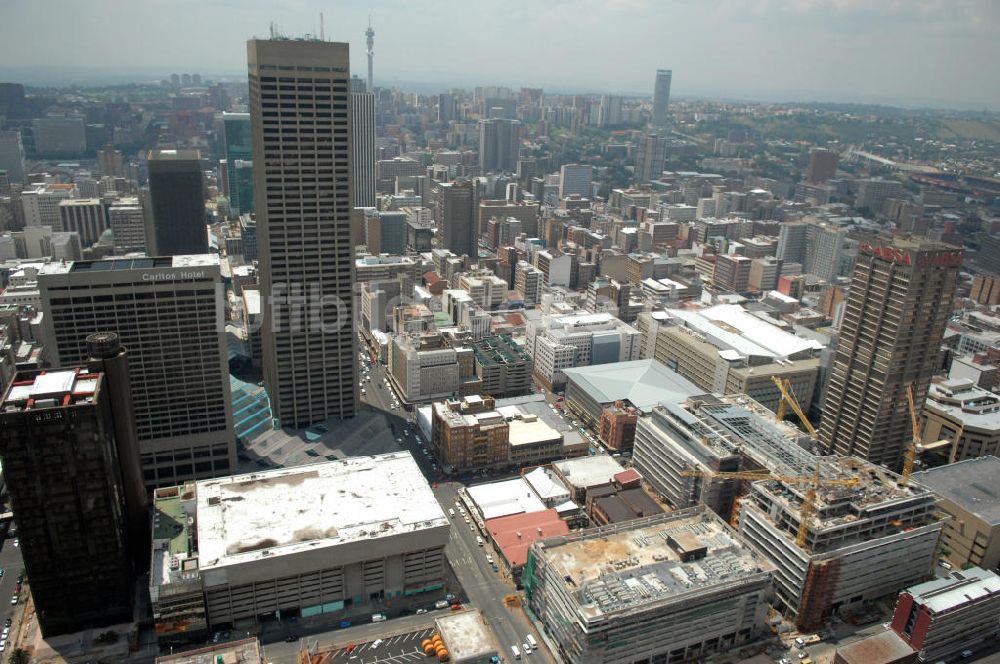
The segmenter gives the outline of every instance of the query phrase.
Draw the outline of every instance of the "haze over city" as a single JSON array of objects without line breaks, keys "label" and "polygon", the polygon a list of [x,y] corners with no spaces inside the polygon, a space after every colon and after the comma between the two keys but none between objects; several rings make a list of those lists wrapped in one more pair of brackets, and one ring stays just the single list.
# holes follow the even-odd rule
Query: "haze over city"
[{"label": "haze over city", "polygon": [[137,2],[105,0],[83,3],[60,0],[7,0],[0,23],[0,72],[15,80],[26,74],[38,83],[94,83],[160,77],[174,70],[195,69],[215,76],[240,77],[243,39],[251,35],[266,37],[271,21],[286,35],[319,34],[319,13],[324,12],[326,36],[352,44],[351,62],[363,61],[362,31],[371,15],[379,37],[380,81],[431,87],[480,84],[531,85],[562,92],[640,93],[646,88],[649,69],[668,66],[684,74],[675,79],[676,96],[777,101],[829,101],[972,109],[1000,107],[1000,86],[996,85],[995,63],[1000,62],[1000,5],[992,0],[838,1],[709,0],[701,2],[638,0],[536,2],[523,0],[481,7],[443,0],[421,2],[377,0],[369,3],[303,0],[275,3],[256,0],[217,2]]}]

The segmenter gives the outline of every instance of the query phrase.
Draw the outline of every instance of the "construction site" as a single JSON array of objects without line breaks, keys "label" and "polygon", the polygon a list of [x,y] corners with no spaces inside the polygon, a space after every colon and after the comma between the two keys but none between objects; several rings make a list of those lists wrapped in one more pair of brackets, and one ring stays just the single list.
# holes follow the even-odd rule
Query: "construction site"
[{"label": "construction site", "polygon": [[859,610],[863,604],[895,593],[900,588],[920,582],[931,573],[937,542],[943,523],[936,507],[935,495],[882,468],[856,458],[819,457],[811,477],[775,476],[753,482],[748,496],[741,503],[738,527],[745,543],[775,563],[776,605],[793,617],[800,629],[817,629],[832,613]]},{"label": "construction site", "polygon": [[533,545],[523,577],[529,605],[555,643],[563,660],[574,664],[617,663],[652,660],[668,662],[702,661],[710,653],[723,652],[752,640],[763,627],[771,591],[771,564],[739,543],[733,530],[704,505],[689,509],[543,540]]}]

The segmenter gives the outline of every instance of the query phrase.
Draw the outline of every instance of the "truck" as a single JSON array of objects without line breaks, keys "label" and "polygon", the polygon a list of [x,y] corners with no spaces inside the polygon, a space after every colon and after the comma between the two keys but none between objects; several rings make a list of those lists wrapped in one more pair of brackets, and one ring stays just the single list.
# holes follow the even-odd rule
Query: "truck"
[{"label": "truck", "polygon": [[520,660],[521,658],[521,654],[519,648],[515,645],[510,647],[512,655],[515,660]]},{"label": "truck", "polygon": [[800,648],[800,649],[808,645],[820,642],[823,638],[818,634],[812,634],[810,635],[803,635],[796,638],[795,641],[796,646]]},{"label": "truck", "polygon": [[532,634],[526,635],[526,640],[533,650],[537,650],[538,648],[537,642]]}]

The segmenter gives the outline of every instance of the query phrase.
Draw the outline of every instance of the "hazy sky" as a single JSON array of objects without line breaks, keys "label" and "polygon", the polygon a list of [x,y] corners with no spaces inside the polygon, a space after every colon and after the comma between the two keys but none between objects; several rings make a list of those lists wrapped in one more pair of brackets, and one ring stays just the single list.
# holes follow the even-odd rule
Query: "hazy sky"
[{"label": "hazy sky", "polygon": [[62,80],[89,80],[97,72],[132,70],[157,79],[173,72],[243,75],[246,61],[245,40],[252,35],[265,36],[272,20],[288,35],[318,32],[320,11],[324,12],[327,38],[351,42],[352,70],[365,74],[364,32],[370,12],[376,32],[375,84],[411,81],[445,87],[479,84],[539,86],[558,91],[651,92],[656,68],[673,68],[673,95],[790,100],[831,100],[1000,109],[1000,0],[496,0],[492,1],[388,0],[323,2],[307,0],[0,0],[0,77],[31,84],[27,71],[53,67]]}]

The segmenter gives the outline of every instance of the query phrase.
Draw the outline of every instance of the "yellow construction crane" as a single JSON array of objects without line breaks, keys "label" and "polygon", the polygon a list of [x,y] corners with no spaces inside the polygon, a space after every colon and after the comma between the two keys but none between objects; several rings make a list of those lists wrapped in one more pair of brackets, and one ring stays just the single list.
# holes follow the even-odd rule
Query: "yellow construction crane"
[{"label": "yellow construction crane", "polygon": [[779,402],[776,418],[779,422],[784,420],[786,406],[790,406],[809,433],[815,437],[817,433],[815,429],[802,410],[797,400],[794,395],[790,382],[787,378],[781,378],[772,375],[771,379],[780,391],[781,395]]},{"label": "yellow construction crane", "polygon": [[693,476],[724,479],[732,479],[754,481],[773,479],[788,484],[800,485],[805,484],[809,485],[800,508],[800,521],[795,542],[800,548],[804,548],[807,540],[809,524],[816,511],[815,506],[818,489],[823,486],[833,486],[854,487],[860,482],[857,477],[849,478],[825,479],[820,477],[820,465],[817,461],[814,473],[807,476],[793,476],[772,474],[768,470],[724,472],[708,473],[693,469],[686,469],[680,473],[684,476]]},{"label": "yellow construction crane", "polygon": [[914,467],[919,445],[921,441],[921,431],[915,407],[912,384],[908,384],[906,390],[908,405],[911,418],[912,430],[912,439],[905,456],[902,472],[898,484],[901,486],[907,486]]}]

